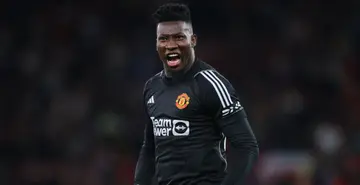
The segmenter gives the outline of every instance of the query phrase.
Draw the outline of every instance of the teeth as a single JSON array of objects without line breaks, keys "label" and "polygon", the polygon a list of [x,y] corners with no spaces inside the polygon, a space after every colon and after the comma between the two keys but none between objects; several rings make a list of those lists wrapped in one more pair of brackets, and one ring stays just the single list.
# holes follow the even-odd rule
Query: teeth
[{"label": "teeth", "polygon": [[175,57],[179,55],[177,54],[170,54],[167,56],[171,57]]}]

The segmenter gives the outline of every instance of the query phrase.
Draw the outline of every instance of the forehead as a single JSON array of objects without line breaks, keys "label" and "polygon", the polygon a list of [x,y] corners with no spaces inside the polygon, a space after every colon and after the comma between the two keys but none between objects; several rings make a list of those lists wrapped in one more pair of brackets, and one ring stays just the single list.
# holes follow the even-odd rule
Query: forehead
[{"label": "forehead", "polygon": [[170,35],[179,33],[183,33],[187,31],[191,31],[191,26],[190,24],[183,21],[171,21],[167,22],[162,22],[157,25],[157,35]]}]

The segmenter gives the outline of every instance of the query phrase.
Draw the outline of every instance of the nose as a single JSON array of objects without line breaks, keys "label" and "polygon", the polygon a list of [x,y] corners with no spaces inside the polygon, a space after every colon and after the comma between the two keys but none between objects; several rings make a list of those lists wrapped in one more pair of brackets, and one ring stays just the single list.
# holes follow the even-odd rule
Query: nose
[{"label": "nose", "polygon": [[170,39],[166,44],[166,49],[171,50],[177,49],[178,48],[178,44],[172,39]]}]

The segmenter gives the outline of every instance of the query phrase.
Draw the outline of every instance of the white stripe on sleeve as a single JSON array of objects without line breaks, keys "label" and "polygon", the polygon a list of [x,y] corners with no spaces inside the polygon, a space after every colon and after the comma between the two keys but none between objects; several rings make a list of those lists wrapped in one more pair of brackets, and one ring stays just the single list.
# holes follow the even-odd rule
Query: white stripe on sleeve
[{"label": "white stripe on sleeve", "polygon": [[229,93],[225,85],[224,84],[213,71],[209,71],[211,75],[212,74],[213,75],[216,80],[217,78],[217,80],[221,85],[223,88],[225,92],[226,96],[228,99],[231,105],[232,103],[233,105],[233,102]]},{"label": "white stripe on sleeve", "polygon": [[219,91],[217,84],[216,86],[215,84],[204,72],[203,70],[202,72],[200,72],[201,75],[211,83],[215,90],[219,98],[223,108],[227,107],[226,106],[224,102],[223,98]]},{"label": "white stripe on sleeve", "polygon": [[224,101],[226,106],[229,106],[230,104],[230,102],[228,98],[225,93],[225,91],[223,87],[221,85],[209,71],[204,71],[204,74],[208,76],[206,77],[209,77],[213,83],[214,88],[217,87],[215,88],[219,89],[220,93],[218,95],[220,99],[221,96]]}]

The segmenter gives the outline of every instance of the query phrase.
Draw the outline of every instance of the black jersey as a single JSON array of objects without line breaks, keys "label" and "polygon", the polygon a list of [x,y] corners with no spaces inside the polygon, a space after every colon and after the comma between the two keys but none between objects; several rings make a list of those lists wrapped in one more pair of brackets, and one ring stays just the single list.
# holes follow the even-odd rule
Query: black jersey
[{"label": "black jersey", "polygon": [[[144,141],[137,164],[135,175],[135,184],[142,185],[150,185],[153,177],[159,185],[226,185],[241,184],[258,154],[258,148],[256,140],[247,120],[244,109],[240,102],[237,94],[230,82],[209,65],[197,59],[190,70],[184,74],[170,78],[166,77],[164,72],[159,73],[147,81],[144,88],[144,104],[150,121],[145,127]],[[229,152],[226,152],[226,140],[230,141]]]}]

